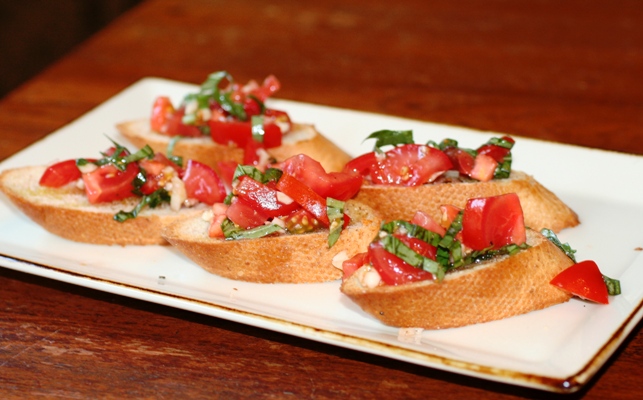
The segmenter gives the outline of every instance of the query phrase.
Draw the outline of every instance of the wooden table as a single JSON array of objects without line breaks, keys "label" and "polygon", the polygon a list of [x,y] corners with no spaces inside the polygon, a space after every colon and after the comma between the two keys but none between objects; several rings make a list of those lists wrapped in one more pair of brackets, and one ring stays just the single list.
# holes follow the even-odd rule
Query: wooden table
[{"label": "wooden table", "polygon": [[[637,0],[603,2],[538,0],[502,1],[399,0],[395,2],[322,0],[306,2],[147,0],[0,102],[0,160],[7,157],[86,112],[144,76],[157,76],[198,83],[210,72],[227,68],[239,82],[273,73],[283,82],[280,98],[459,125],[643,155],[643,9]],[[548,397],[547,393],[479,380],[343,349],[204,316],[35,277],[3,268],[0,272],[0,397],[227,398],[422,398],[439,394],[443,398],[491,398]],[[564,398],[639,398],[643,393],[639,378],[643,373],[643,335],[640,324],[626,342],[584,390]]]}]

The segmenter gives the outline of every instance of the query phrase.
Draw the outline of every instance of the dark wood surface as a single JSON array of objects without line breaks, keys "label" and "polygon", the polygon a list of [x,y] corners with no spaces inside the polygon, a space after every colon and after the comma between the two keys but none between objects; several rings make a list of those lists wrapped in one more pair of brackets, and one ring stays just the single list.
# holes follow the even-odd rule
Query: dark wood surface
[{"label": "dark wood surface", "polygon": [[[643,9],[638,1],[437,1],[432,0],[366,1],[219,1],[147,0],[123,16],[76,49],[0,101],[0,159],[4,159],[98,105],[142,77],[155,76],[198,83],[210,72],[226,68],[240,81],[275,73],[283,83],[280,98],[408,117],[643,155]],[[548,393],[484,381],[395,361],[19,273],[2,268],[0,274],[0,397],[113,398],[424,398],[437,395],[445,399],[476,398],[480,399],[551,397]],[[585,389],[563,398],[640,398],[643,394],[639,376],[643,373],[643,336],[640,325]]]}]

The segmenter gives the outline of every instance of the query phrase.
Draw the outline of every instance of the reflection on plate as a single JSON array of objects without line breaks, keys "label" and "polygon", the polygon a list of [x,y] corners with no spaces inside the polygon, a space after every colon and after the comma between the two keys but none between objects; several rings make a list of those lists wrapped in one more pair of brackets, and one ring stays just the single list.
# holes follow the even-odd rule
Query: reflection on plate
[{"label": "reflection on plate", "polygon": [[[518,138],[514,153],[514,168],[528,172],[558,195],[579,214],[582,224],[558,235],[577,249],[577,259],[595,259],[605,274],[621,280],[623,295],[613,298],[607,307],[577,300],[514,318],[462,328],[421,332],[408,337],[366,315],[339,292],[339,282],[299,285],[263,285],[228,280],[207,273],[170,247],[102,247],[65,241],[44,231],[14,209],[4,198],[0,203],[0,266],[122,295],[205,314],[284,333],[425,366],[502,382],[554,391],[574,391],[587,382],[626,337],[642,316],[643,280],[643,237],[639,234],[643,221],[643,186],[627,183],[638,182],[643,174],[643,158]],[[147,115],[156,95],[169,95],[177,103],[193,85],[151,78],[140,81],[92,111],[0,164],[0,169],[51,162],[54,154],[59,159],[87,156],[102,150],[109,145],[105,135],[126,144],[114,127],[115,123]],[[378,115],[272,99],[271,106],[289,111],[294,121],[311,123],[346,150],[355,155],[370,150],[371,143],[363,143],[363,137],[378,129],[413,129],[417,140],[456,138],[464,147],[473,147],[497,134]],[[429,307],[449,307],[446,302]]]}]

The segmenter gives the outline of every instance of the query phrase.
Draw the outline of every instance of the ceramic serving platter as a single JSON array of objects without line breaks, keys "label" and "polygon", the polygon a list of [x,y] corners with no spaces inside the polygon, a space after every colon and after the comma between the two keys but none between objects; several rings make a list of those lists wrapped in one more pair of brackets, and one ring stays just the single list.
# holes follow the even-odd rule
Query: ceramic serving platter
[{"label": "ceramic serving platter", "polygon": [[[576,249],[577,260],[594,259],[604,274],[621,280],[623,294],[610,299],[610,305],[598,305],[575,299],[563,304],[509,319],[460,328],[431,331],[404,331],[384,325],[364,313],[339,291],[340,281],[319,284],[256,284],[229,280],[207,273],[170,246],[100,246],[71,242],[48,233],[19,212],[4,197],[0,197],[0,266],[74,284],[208,315],[283,333],[434,368],[510,384],[562,392],[574,391],[586,384],[633,329],[642,316],[643,282],[643,200],[643,157],[634,156],[533,140],[514,136],[518,140],[513,151],[514,169],[526,171],[555,193],[578,213],[582,222],[579,227],[563,231],[558,237]],[[110,145],[108,137],[128,145],[115,128],[116,123],[149,115],[153,100],[159,95],[168,95],[176,103],[196,86],[157,78],[145,78],[83,116],[1,163],[0,170],[13,167],[49,163],[62,159],[94,156]],[[354,156],[372,149],[372,143],[362,141],[369,133],[382,129],[412,129],[417,141],[457,139],[463,147],[476,147],[498,133],[477,131],[463,128],[282,100],[271,100],[269,106],[287,111],[294,121],[314,124],[322,133]]]}]

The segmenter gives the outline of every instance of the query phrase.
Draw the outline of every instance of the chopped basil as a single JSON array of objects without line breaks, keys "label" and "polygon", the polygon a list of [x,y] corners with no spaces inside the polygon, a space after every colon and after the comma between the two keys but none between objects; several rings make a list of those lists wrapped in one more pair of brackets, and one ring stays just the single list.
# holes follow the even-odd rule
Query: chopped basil
[{"label": "chopped basil", "polygon": [[254,239],[264,237],[278,232],[282,232],[283,228],[275,224],[268,224],[249,229],[243,229],[236,225],[227,217],[222,223],[222,228],[225,238],[234,240],[243,239]]},{"label": "chopped basil", "polygon": [[233,177],[233,182],[243,176],[248,176],[256,181],[264,184],[272,181],[277,182],[279,179],[283,173],[281,170],[274,168],[269,168],[263,173],[258,169],[251,165],[243,165],[239,164],[236,168]]},{"label": "chopped basil", "polygon": [[381,225],[380,230],[392,234],[402,231],[408,235],[417,238],[437,247],[441,237],[439,234],[428,230],[422,227],[403,220],[395,220]]},{"label": "chopped basil", "polygon": [[219,71],[209,75],[207,79],[201,86],[199,96],[216,101],[226,112],[242,121],[247,121],[247,116],[243,104],[234,102],[231,98],[231,93],[227,92],[221,92],[219,85],[225,79],[227,79],[231,85],[233,81],[232,75],[225,71]]},{"label": "chopped basil", "polygon": [[180,167],[184,166],[183,165],[183,161],[182,157],[173,155],[174,149],[179,140],[183,138],[182,136],[178,135],[173,137],[169,140],[168,146],[166,152],[168,159],[175,163],[176,164]]},{"label": "chopped basil", "polygon": [[380,130],[370,134],[365,140],[372,139],[377,139],[374,146],[375,150],[387,145],[414,144],[413,134],[413,130]]},{"label": "chopped basil", "polygon": [[264,117],[260,115],[256,115],[251,117],[251,127],[252,137],[255,142],[263,143],[264,139],[265,132],[264,127]]},{"label": "chopped basil", "polygon": [[550,229],[544,228],[539,232],[555,245],[569,257],[572,261],[576,262],[575,254],[576,250],[571,248],[571,246],[567,243],[563,244],[558,238],[556,234]]},{"label": "chopped basil", "polygon": [[328,239],[328,247],[330,248],[336,243],[339,238],[344,226],[344,210],[345,202],[331,198],[327,198],[327,213],[330,223]]},{"label": "chopped basil", "polygon": [[603,279],[606,285],[608,291],[608,295],[613,296],[622,294],[621,293],[620,281],[616,279],[610,278],[604,275],[603,274]]},{"label": "chopped basil", "polygon": [[462,229],[462,223],[463,211],[460,211],[450,225],[445,234],[439,242],[437,247],[436,258],[439,263],[450,268],[456,268],[463,265],[462,253],[460,241],[456,240],[456,236]]},{"label": "chopped basil", "polygon": [[387,234],[378,239],[383,246],[385,250],[397,256],[409,264],[417,268],[424,270],[433,274],[439,282],[444,278],[446,270],[441,264],[417,253],[393,235]]},{"label": "chopped basil", "polygon": [[125,222],[126,220],[136,218],[137,216],[144,207],[148,206],[151,208],[155,208],[164,202],[170,202],[170,196],[168,192],[164,189],[159,189],[149,195],[143,196],[139,202],[134,209],[128,212],[120,211],[112,218],[118,222]]}]

